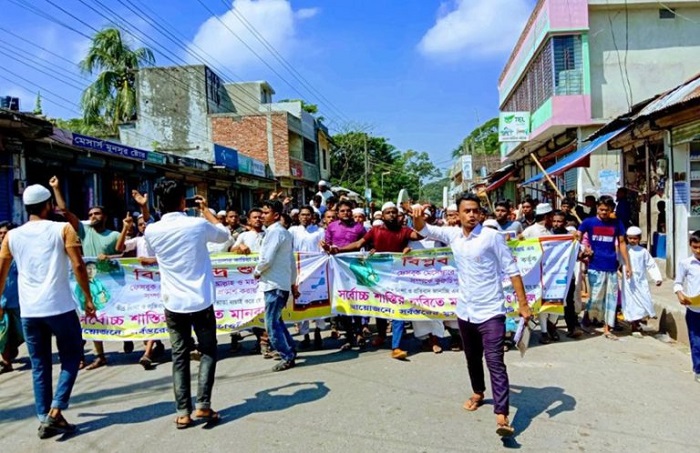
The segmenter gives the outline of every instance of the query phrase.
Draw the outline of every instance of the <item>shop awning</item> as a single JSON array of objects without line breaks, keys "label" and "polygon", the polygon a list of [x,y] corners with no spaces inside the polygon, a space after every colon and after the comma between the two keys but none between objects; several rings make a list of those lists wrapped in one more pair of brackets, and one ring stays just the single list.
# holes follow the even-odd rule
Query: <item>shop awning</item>
[{"label": "shop awning", "polygon": [[[626,129],[624,127],[611,132],[597,138],[586,145],[557,162],[545,170],[548,175],[553,176],[557,176],[572,168],[580,166],[589,155],[608,143],[612,139]],[[544,178],[544,173],[540,173],[521,183],[521,186],[537,182]]]},{"label": "shop awning", "polygon": [[487,186],[485,190],[488,191],[496,190],[506,183],[510,177],[514,174],[515,170],[511,170],[492,183],[488,186]]}]

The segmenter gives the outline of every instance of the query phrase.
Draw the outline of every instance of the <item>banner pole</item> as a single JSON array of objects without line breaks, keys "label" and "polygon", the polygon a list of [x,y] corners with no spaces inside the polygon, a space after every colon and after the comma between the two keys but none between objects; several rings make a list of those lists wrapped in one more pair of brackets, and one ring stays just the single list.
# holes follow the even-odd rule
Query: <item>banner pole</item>
[{"label": "banner pole", "polygon": [[[534,153],[531,153],[530,156],[535,163],[543,174],[546,179],[562,200],[564,199],[564,196],[548,174]],[[570,213],[578,220],[579,224],[582,223],[581,218],[577,215],[575,208]]]}]

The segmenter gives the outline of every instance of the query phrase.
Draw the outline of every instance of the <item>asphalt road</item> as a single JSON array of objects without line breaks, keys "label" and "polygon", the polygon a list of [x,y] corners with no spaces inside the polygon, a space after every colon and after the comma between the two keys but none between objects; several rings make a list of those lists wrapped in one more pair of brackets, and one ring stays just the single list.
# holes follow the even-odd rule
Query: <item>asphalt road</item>
[{"label": "asphalt road", "polygon": [[[694,381],[687,350],[646,337],[641,339],[626,337],[616,342],[598,336],[541,346],[532,346],[523,359],[517,351],[506,354],[511,382],[511,420],[519,434],[505,443],[495,433],[495,420],[490,403],[470,414],[461,408],[470,391],[463,353],[421,353],[414,342],[409,362],[390,360],[388,349],[342,352],[331,349],[301,354],[297,368],[276,374],[269,371],[274,362],[249,354],[230,356],[226,343],[221,345],[213,405],[224,416],[221,424],[209,430],[200,425],[183,431],[176,430],[169,361],[148,372],[135,364],[140,355],[140,346],[133,354],[111,353],[109,367],[80,373],[66,417],[80,426],[80,432],[70,437],[39,440],[36,434],[38,423],[34,415],[30,370],[27,365],[16,371],[0,376],[0,450],[15,452],[151,452],[209,451],[290,452],[411,452],[490,451],[512,448],[528,451],[590,451],[683,452],[700,451],[697,414],[700,401],[700,384]],[[107,343],[107,352],[122,349],[118,343]]]}]

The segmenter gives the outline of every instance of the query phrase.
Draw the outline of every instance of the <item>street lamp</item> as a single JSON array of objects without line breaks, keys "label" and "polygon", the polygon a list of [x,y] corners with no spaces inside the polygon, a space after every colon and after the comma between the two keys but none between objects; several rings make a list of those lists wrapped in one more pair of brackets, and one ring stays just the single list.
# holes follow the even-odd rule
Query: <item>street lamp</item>
[{"label": "street lamp", "polygon": [[381,174],[381,181],[382,199],[382,203],[386,202],[384,197],[385,195],[384,188],[384,176],[387,175],[391,173],[390,171],[386,171]]}]

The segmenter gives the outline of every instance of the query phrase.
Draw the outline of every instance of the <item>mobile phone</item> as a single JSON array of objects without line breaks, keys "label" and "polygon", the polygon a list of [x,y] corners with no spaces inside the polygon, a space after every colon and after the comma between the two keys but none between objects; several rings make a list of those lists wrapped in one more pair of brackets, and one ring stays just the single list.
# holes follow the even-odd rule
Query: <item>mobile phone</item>
[{"label": "mobile phone", "polygon": [[195,208],[199,207],[199,202],[198,204],[196,200],[200,198],[198,197],[189,197],[187,198],[186,199],[186,208]]}]

